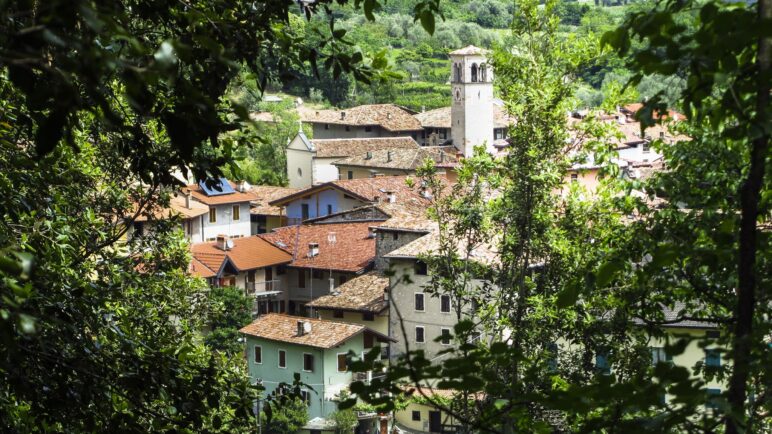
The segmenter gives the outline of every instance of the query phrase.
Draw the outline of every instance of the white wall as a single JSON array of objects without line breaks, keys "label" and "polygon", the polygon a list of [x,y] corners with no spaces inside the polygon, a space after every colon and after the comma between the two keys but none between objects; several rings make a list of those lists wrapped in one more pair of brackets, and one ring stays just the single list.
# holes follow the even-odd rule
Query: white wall
[{"label": "white wall", "polygon": [[328,205],[330,205],[333,213],[345,211],[364,205],[365,203],[355,199],[349,199],[345,198],[343,193],[334,189],[327,189],[320,192],[312,194],[306,199],[301,198],[289,203],[286,207],[286,213],[287,217],[293,219],[302,217],[302,205],[307,204],[309,208],[309,214],[308,218],[313,218],[328,215]]},{"label": "white wall", "polygon": [[[251,235],[251,228],[249,206],[249,202],[241,202],[243,203],[228,204],[213,206],[217,211],[217,218],[215,223],[210,223],[208,214],[204,215],[204,226],[203,230],[205,240],[214,240],[219,235],[227,235],[230,237],[246,237]],[[232,220],[232,208],[237,205],[240,210],[240,216],[239,220]]]},{"label": "white wall", "polygon": [[337,157],[333,158],[319,158],[317,157],[313,159],[313,184],[319,184],[332,181],[335,181],[339,179],[339,172],[337,166],[334,166],[332,163],[341,159]]},{"label": "white wall", "polygon": [[288,146],[286,153],[287,161],[287,174],[290,187],[297,188],[305,188],[311,186],[313,181],[312,175],[313,171],[312,162],[314,152],[308,149],[300,135],[296,135]]},{"label": "white wall", "polygon": [[642,143],[637,146],[629,148],[621,149],[617,151],[619,156],[619,158],[631,161],[638,162],[643,162],[645,160],[650,162],[656,160],[662,156],[652,147],[649,148],[648,152],[644,152]]},{"label": "white wall", "polygon": [[[453,56],[451,64],[462,63],[463,67],[462,83],[452,83],[451,128],[451,133],[454,145],[461,150],[467,158],[472,154],[474,146],[485,144],[489,152],[494,153],[493,140],[493,74],[491,66],[487,64],[487,76],[485,82],[471,82],[471,70],[472,64],[480,65],[487,62],[483,56]],[[456,96],[460,92],[460,99]]]}]

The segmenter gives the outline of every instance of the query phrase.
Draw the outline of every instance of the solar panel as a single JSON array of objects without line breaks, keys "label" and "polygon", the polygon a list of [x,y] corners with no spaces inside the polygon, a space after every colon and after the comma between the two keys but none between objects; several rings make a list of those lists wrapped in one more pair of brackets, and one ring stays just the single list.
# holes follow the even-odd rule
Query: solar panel
[{"label": "solar panel", "polygon": [[[207,196],[216,196],[229,194],[236,193],[232,187],[225,177],[218,180],[199,181],[200,188],[202,189]],[[210,182],[211,187],[207,186],[207,182]]]}]

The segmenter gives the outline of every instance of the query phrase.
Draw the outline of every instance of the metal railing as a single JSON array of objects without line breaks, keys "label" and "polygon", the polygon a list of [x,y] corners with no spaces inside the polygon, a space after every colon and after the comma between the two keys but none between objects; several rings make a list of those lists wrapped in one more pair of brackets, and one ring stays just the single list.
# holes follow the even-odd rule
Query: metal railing
[{"label": "metal railing", "polygon": [[258,295],[263,292],[281,291],[281,280],[267,280],[269,281],[251,282],[246,282],[246,290],[248,294],[253,295]]}]

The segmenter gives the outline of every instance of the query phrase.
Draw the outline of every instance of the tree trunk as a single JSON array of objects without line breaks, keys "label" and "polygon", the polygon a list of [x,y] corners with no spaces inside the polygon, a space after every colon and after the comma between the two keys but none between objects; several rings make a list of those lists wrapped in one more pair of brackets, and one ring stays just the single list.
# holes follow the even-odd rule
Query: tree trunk
[{"label": "tree trunk", "polygon": [[[752,141],[749,173],[741,189],[741,220],[740,224],[737,304],[735,314],[736,321],[732,346],[733,367],[729,385],[728,401],[733,413],[726,419],[726,433],[733,434],[746,430],[745,404],[747,396],[747,386],[751,361],[753,320],[756,301],[756,278],[755,271],[757,247],[757,230],[756,225],[759,210],[760,192],[763,185],[765,166],[769,145],[769,133],[766,132]],[[769,38],[761,37],[758,42],[757,68],[756,123],[762,128],[766,126],[770,99],[770,68],[772,53],[772,42]],[[772,19],[772,0],[758,0],[758,21]]]}]

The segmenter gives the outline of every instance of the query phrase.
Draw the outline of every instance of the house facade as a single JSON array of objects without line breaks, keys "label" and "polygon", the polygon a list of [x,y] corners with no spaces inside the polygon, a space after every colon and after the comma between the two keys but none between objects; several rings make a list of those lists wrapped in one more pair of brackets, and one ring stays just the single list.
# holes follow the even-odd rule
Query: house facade
[{"label": "house facade", "polygon": [[184,195],[176,194],[170,200],[168,206],[164,207],[156,205],[151,209],[144,209],[135,216],[136,211],[127,218],[133,218],[126,235],[128,239],[146,234],[152,232],[155,226],[159,220],[166,220],[174,218],[179,219],[182,231],[189,242],[198,242],[202,239],[203,233],[203,225],[202,216],[206,215],[209,211],[208,207],[194,200],[191,194]]},{"label": "house facade", "polygon": [[183,194],[190,194],[197,201],[208,207],[208,212],[201,216],[201,234],[200,239],[195,239],[191,242],[208,242],[215,241],[218,235],[225,235],[231,238],[247,237],[251,235],[250,202],[255,198],[248,192],[249,186],[244,183],[234,184],[225,179],[211,181],[209,186],[206,181],[202,181],[198,184],[189,185],[183,189]]},{"label": "house facade", "polygon": [[253,382],[264,385],[266,395],[274,392],[283,384],[293,385],[295,373],[300,374],[300,381],[311,387],[302,392],[308,406],[310,419],[327,418],[337,409],[337,400],[355,378],[348,368],[347,357],[351,352],[358,358],[379,341],[387,341],[388,337],[360,325],[271,313],[262,316],[239,331],[245,336],[249,375]]}]

